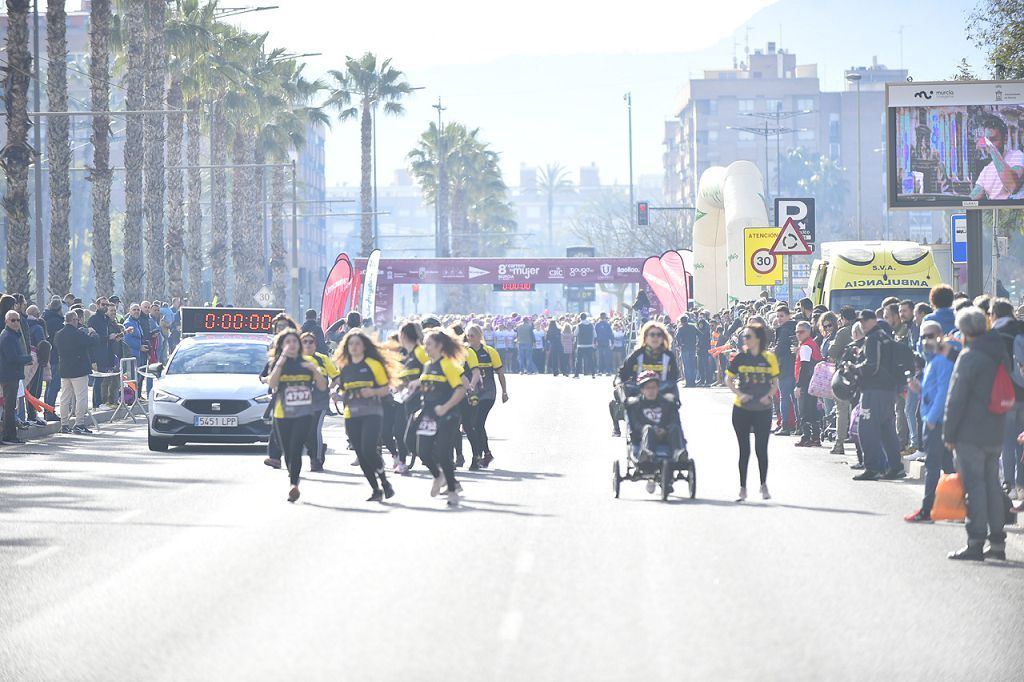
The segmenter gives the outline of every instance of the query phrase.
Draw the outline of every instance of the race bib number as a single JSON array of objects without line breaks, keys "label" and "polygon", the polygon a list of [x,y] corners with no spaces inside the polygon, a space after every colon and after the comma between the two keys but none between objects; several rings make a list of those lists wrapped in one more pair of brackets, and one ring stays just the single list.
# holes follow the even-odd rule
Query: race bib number
[{"label": "race bib number", "polygon": [[284,403],[285,407],[300,407],[312,405],[313,392],[310,386],[291,385],[286,387],[284,395]]},{"label": "race bib number", "polygon": [[432,417],[423,416],[420,420],[417,431],[417,435],[422,436],[436,436],[438,425],[436,420]]}]

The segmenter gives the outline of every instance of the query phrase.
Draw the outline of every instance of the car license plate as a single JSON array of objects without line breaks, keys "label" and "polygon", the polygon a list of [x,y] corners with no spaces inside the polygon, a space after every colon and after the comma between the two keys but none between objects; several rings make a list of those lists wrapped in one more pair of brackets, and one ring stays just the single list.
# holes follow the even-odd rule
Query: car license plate
[{"label": "car license plate", "polygon": [[199,427],[238,427],[238,416],[194,416],[194,426]]}]

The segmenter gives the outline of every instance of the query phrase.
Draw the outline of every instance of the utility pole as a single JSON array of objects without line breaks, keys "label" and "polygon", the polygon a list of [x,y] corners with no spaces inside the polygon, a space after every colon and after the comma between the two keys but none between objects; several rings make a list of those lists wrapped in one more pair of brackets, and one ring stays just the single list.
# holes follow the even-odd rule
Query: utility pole
[{"label": "utility pole", "polygon": [[627,103],[628,127],[628,143],[629,165],[629,184],[630,210],[631,222],[635,227],[635,216],[634,216],[635,202],[633,171],[633,150],[632,127],[632,109],[631,92],[627,92],[623,98]]},{"label": "utility pole", "polygon": [[[43,206],[41,122],[40,116],[36,115],[34,123],[34,138],[35,156],[34,165],[35,247],[35,299],[42,305],[45,294],[44,286],[45,254],[45,247],[43,233]],[[34,0],[33,4],[34,94],[34,106],[37,113],[41,108],[40,81],[40,64],[39,23],[38,0]],[[68,292],[51,292],[60,295]]]},{"label": "utility pole", "polygon": [[437,104],[431,106],[437,110],[438,118],[436,134],[436,145],[438,158],[437,181],[437,189],[435,198],[436,230],[435,251],[437,257],[447,257],[447,237],[446,232],[447,226],[442,225],[440,198],[442,191],[442,180],[446,181],[446,175],[444,167],[444,161],[445,153],[443,148],[442,119],[442,112],[447,109],[442,106],[442,100],[439,95]]},{"label": "utility pole", "polygon": [[862,152],[861,148],[862,144],[861,137],[861,100],[860,96],[862,75],[857,72],[846,73],[845,79],[849,82],[856,84],[857,100],[856,98],[857,140],[857,150],[856,193],[856,218],[857,234],[858,240],[863,240],[862,227],[862,209],[861,205],[862,201],[862,173],[861,158]]}]

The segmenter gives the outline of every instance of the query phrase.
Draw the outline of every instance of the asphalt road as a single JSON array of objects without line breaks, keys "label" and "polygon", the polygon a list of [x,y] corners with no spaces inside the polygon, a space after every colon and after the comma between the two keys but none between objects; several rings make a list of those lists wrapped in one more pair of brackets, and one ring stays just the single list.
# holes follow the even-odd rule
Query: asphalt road
[{"label": "asphalt road", "polygon": [[[465,504],[455,511],[430,496],[426,473],[394,480],[398,495],[388,505],[363,502],[369,491],[347,453],[329,456],[324,474],[304,474],[300,503],[286,503],[287,477],[260,464],[264,454],[245,448],[188,447],[150,454],[142,427],[112,426],[91,437],[60,436],[0,453],[0,680],[479,680],[857,679],[1005,679],[1019,672],[1024,634],[1024,537],[1011,530],[1010,562],[963,565],[944,558],[964,541],[962,524],[910,526],[901,517],[918,506],[921,485],[902,482],[854,483],[843,458],[792,448],[793,439],[772,439],[769,484],[775,499],[737,504],[736,449],[729,420],[729,396],[722,389],[683,391],[684,424],[699,471],[698,499],[661,502],[637,484],[623,483],[622,500],[611,497],[611,461],[623,452],[623,441],[610,439],[606,409],[608,380],[512,376],[510,402],[492,412],[493,471],[463,474]],[[328,444],[343,447],[339,421],[329,421]]]}]

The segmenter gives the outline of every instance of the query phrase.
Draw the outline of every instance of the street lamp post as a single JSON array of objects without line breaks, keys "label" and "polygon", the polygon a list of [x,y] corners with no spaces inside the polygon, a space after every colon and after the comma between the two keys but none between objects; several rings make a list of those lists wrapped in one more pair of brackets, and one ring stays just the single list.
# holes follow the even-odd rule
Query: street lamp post
[{"label": "street lamp post", "polygon": [[632,128],[632,107],[631,92],[627,92],[622,98],[627,102],[628,126],[628,144],[629,166],[629,185],[630,207],[629,212],[631,216],[631,223],[635,225],[635,201],[633,171],[633,151]]},{"label": "street lamp post", "polygon": [[856,176],[856,219],[858,240],[862,240],[862,187],[861,148],[861,103],[860,98],[862,77],[860,73],[853,72],[846,74],[846,80],[852,83],[856,83],[857,101],[856,99],[857,121],[857,159],[856,163],[857,167]]}]

